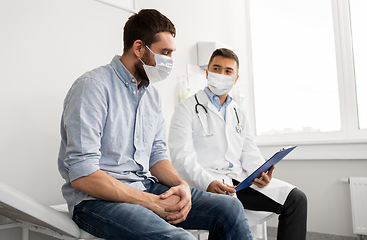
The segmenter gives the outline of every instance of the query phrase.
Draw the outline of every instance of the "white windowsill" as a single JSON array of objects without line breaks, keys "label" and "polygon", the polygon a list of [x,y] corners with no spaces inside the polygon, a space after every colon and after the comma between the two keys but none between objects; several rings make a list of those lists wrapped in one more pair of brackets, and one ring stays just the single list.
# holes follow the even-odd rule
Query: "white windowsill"
[{"label": "white windowsill", "polygon": [[272,156],[275,152],[284,147],[292,145],[298,145],[298,147],[287,156],[285,160],[350,160],[354,159],[367,160],[367,138],[360,138],[356,139],[324,139],[311,141],[311,140],[280,141],[275,142],[265,141],[255,141],[260,149],[263,156],[267,159]]}]

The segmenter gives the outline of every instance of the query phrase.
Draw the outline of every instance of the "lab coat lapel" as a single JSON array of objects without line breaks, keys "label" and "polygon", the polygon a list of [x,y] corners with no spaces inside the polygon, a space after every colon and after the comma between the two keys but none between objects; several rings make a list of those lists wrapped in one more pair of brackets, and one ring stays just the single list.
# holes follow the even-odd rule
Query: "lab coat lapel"
[{"label": "lab coat lapel", "polygon": [[203,90],[200,90],[198,93],[199,102],[203,102],[201,103],[207,108],[208,112],[209,116],[210,115],[214,114],[215,115],[224,121],[217,109],[211,102],[206,94]]},{"label": "lab coat lapel", "polygon": [[231,125],[235,126],[232,123],[234,119],[235,118],[236,118],[234,114],[235,114],[233,108],[234,108],[233,104],[233,100],[231,103],[229,103],[226,109],[226,123],[230,125],[228,126],[233,126]]},{"label": "lab coat lapel", "polygon": [[206,105],[207,105],[208,111],[212,112],[213,113],[217,116],[224,121],[224,120],[220,114],[217,108],[209,101],[208,101]]}]

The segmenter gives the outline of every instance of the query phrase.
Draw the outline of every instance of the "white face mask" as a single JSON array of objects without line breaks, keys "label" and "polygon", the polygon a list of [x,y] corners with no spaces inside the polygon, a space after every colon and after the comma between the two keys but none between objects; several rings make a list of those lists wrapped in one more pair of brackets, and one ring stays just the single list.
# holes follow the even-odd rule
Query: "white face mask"
[{"label": "white face mask", "polygon": [[234,84],[237,77],[220,74],[215,73],[208,71],[208,84],[209,88],[215,95],[220,96],[225,94],[229,92]]},{"label": "white face mask", "polygon": [[171,72],[173,68],[174,64],[173,57],[163,56],[165,55],[155,54],[147,45],[146,47],[154,54],[156,65],[157,66],[154,66],[146,65],[141,59],[139,60],[143,63],[143,67],[149,79],[150,83],[153,83],[158,82],[165,79]]}]

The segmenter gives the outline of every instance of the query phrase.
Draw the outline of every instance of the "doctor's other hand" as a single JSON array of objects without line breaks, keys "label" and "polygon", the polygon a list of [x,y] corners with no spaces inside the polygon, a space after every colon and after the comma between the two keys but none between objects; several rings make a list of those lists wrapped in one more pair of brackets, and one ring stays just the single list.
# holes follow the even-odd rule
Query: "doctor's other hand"
[{"label": "doctor's other hand", "polygon": [[212,181],[209,185],[207,189],[208,193],[209,192],[220,194],[226,194],[232,196],[236,193],[235,187],[227,184],[224,185],[222,182],[218,181]]},{"label": "doctor's other hand", "polygon": [[272,178],[273,171],[275,168],[274,164],[266,173],[264,172],[262,173],[260,178],[255,178],[253,182],[252,183],[258,187],[261,188],[266,187],[270,182]]}]

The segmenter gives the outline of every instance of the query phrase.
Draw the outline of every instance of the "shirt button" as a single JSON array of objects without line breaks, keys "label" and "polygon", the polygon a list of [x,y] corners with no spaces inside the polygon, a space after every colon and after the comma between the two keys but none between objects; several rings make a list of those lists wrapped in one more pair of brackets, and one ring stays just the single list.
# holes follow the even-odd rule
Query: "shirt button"
[{"label": "shirt button", "polygon": [[134,78],[130,81],[135,82],[135,79]]},{"label": "shirt button", "polygon": [[126,85],[128,85],[128,82],[125,82]]},{"label": "shirt button", "polygon": [[138,141],[138,138],[135,138],[135,141]]},{"label": "shirt button", "polygon": [[136,93],[136,91],[133,91],[134,96]]}]

